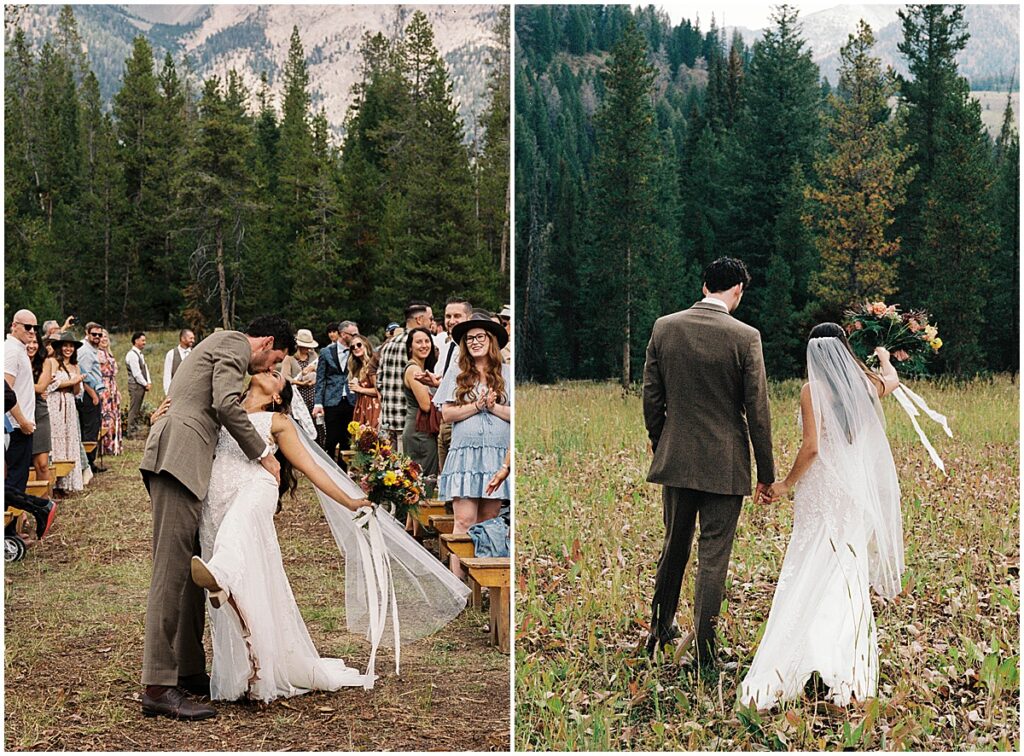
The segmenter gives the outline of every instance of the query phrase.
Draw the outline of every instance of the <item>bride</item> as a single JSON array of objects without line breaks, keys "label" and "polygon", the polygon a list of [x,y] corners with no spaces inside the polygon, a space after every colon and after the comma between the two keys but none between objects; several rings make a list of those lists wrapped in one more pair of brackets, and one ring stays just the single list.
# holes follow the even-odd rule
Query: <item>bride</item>
[{"label": "bride", "polygon": [[[394,644],[396,672],[399,668],[401,641],[424,637],[444,626],[464,609],[469,590],[403,530],[389,514],[369,506],[361,489],[306,436],[316,430],[295,401],[296,417],[309,427],[305,433],[288,414],[292,404],[292,387],[278,372],[254,374],[242,402],[255,428],[274,447],[281,464],[281,485],[257,462],[249,461],[231,436],[222,429],[218,440],[209,491],[203,506],[200,528],[201,557],[193,557],[192,580],[209,592],[213,659],[210,683],[211,700],[270,700],[316,690],[335,690],[347,686],[374,687],[374,657],[381,642]],[[333,536],[345,559],[346,622],[350,631],[368,635],[372,647],[365,674],[337,659],[319,657],[295,601],[284,568],[273,519],[283,493],[296,490],[295,469],[304,474],[314,486]]]},{"label": "bride", "polygon": [[823,323],[811,330],[807,351],[808,381],[801,390],[802,443],[789,476],[772,486],[769,495],[774,502],[796,487],[793,530],[760,646],[738,692],[739,703],[766,709],[799,696],[815,671],[828,689],[828,697],[839,706],[877,695],[878,648],[868,585],[887,599],[899,594],[904,563],[899,486],[879,400],[900,385],[885,348],[875,350],[881,365],[880,375],[869,371],[851,352],[843,328],[833,323]]}]

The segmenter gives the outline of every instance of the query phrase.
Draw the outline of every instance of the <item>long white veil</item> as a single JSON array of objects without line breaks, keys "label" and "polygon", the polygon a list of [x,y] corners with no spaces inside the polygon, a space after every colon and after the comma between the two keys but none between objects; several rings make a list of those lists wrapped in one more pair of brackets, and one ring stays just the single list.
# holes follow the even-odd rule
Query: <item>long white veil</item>
[{"label": "long white veil", "polygon": [[[345,570],[345,612],[348,629],[352,632],[366,635],[372,644],[368,675],[372,677],[376,652],[380,644],[395,646],[396,673],[399,669],[401,641],[412,641],[434,633],[460,614],[467,604],[469,589],[438,560],[405,531],[404,526],[381,508],[368,506],[354,513],[315,488],[333,536],[344,558]],[[357,500],[367,498],[361,488],[296,424],[297,435],[316,464],[345,492]],[[297,396],[292,405],[303,403]]]},{"label": "long white veil", "polygon": [[880,595],[891,598],[901,592],[901,579],[904,568],[904,556],[899,487],[894,461],[885,431],[885,420],[876,390],[848,350],[836,337],[812,338],[807,347],[808,375],[819,441],[819,458],[862,512],[867,536],[870,580],[873,589]]}]

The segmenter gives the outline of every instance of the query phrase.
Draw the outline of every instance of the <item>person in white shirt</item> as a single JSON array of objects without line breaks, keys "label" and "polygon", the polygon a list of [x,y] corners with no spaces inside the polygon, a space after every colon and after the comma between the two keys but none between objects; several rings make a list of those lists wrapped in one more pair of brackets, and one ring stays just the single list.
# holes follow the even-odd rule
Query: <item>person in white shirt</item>
[{"label": "person in white shirt", "polygon": [[5,344],[5,380],[17,396],[17,412],[7,413],[12,428],[5,454],[5,485],[9,485],[22,492],[27,484],[29,472],[32,462],[32,435],[35,429],[35,388],[31,365],[26,349],[26,344],[36,341],[37,319],[31,311],[25,309],[15,312]]},{"label": "person in white shirt", "polygon": [[128,371],[128,388],[131,401],[127,422],[126,436],[130,436],[134,433],[135,425],[141,412],[142,404],[146,394],[151,388],[150,374],[142,352],[146,343],[145,332],[134,332],[132,336],[132,347],[127,354],[125,360]]},{"label": "person in white shirt", "polygon": [[190,353],[195,342],[195,333],[186,327],[179,332],[179,345],[173,348],[167,352],[164,363],[163,376],[163,388],[165,396],[169,391],[170,385],[174,374],[181,363]]}]

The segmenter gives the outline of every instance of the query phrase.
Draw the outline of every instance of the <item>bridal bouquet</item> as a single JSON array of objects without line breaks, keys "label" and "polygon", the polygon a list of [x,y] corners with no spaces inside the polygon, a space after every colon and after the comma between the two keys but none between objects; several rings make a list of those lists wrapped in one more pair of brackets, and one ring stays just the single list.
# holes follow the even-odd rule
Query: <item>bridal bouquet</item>
[{"label": "bridal bouquet", "polygon": [[[900,314],[897,305],[886,305],[883,301],[863,304],[847,312],[845,325],[852,351],[869,367],[878,367],[878,361],[873,352],[878,345],[890,351],[893,365],[899,372],[918,377],[927,375],[927,358],[942,347],[937,328],[929,323],[928,313],[920,310]],[[907,414],[916,432],[936,466],[945,473],[944,463],[920,426],[918,418],[922,413],[940,425],[948,437],[953,437],[946,417],[930,408],[922,397],[901,382],[900,386],[891,394]]]},{"label": "bridal bouquet", "polygon": [[388,438],[383,438],[370,426],[353,422],[347,427],[352,440],[350,448],[356,453],[350,466],[354,480],[359,484],[371,501],[384,507],[400,521],[404,521],[407,514],[415,511],[420,500],[426,497],[421,466],[393,448]]},{"label": "bridal bouquet", "polygon": [[882,301],[863,304],[846,312],[845,327],[849,337],[850,345],[857,357],[870,367],[877,367],[878,362],[873,353],[876,347],[881,346],[889,351],[894,365],[900,373],[915,376],[927,375],[927,359],[942,347],[937,328],[929,323],[929,314],[922,310],[900,313],[897,305],[888,305]]}]

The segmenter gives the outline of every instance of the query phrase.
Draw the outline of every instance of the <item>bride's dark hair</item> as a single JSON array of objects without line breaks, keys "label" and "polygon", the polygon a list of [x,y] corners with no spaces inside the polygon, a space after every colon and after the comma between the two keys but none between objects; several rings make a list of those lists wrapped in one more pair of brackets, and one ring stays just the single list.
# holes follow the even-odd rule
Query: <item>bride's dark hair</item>
[{"label": "bride's dark hair", "polygon": [[845,330],[839,325],[833,322],[824,322],[813,327],[808,337],[808,340],[816,338],[837,338],[843,345],[854,361],[861,369],[873,384],[879,383],[881,379],[877,374],[873,372],[856,356],[851,347]]}]

